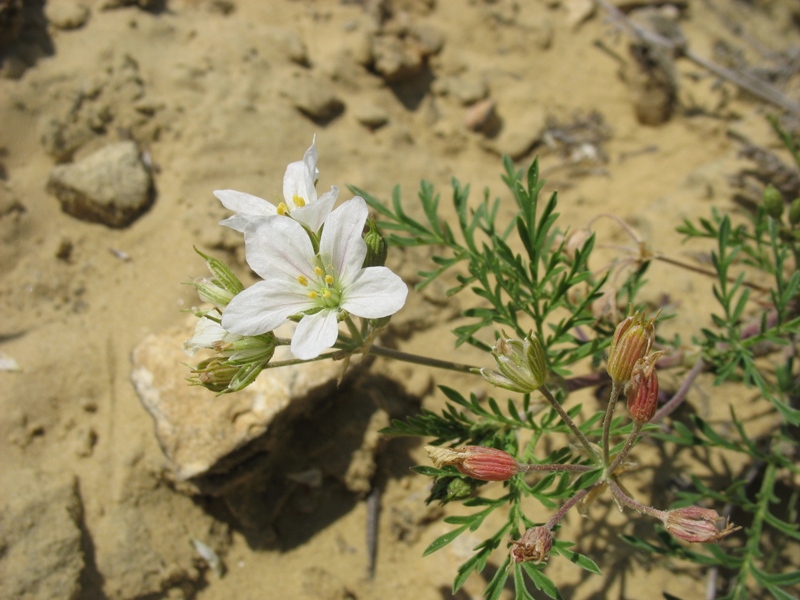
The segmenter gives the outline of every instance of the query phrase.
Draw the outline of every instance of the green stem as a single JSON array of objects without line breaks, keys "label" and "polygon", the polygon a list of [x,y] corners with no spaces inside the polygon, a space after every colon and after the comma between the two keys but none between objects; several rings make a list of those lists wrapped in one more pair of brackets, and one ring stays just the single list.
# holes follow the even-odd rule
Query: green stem
[{"label": "green stem", "polygon": [[599,462],[600,458],[596,451],[586,437],[580,430],[574,422],[569,416],[560,404],[554,397],[546,386],[542,385],[539,390],[548,402],[559,415],[564,423],[567,425],[595,462]]},{"label": "green stem", "polygon": [[621,392],[622,388],[619,382],[612,380],[612,388],[609,401],[603,422],[602,444],[603,460],[603,464],[607,466],[609,465],[609,441],[611,424],[616,403]]},{"label": "green stem", "polygon": [[401,360],[406,362],[466,373],[476,374],[479,368],[473,366],[411,354],[380,346],[374,345],[369,348],[369,353],[379,356]]},{"label": "green stem", "polygon": [[606,471],[609,476],[613,476],[615,472],[619,467],[638,438],[644,424],[638,422],[634,422],[633,430],[626,441],[624,446],[614,459],[612,463],[607,467]]},{"label": "green stem", "polygon": [[737,581],[731,597],[738,600],[747,597],[747,580],[752,571],[756,567],[754,559],[762,554],[759,547],[764,523],[769,507],[770,499],[773,495],[776,476],[776,468],[774,464],[768,463],[765,469],[761,486],[757,496],[757,506],[752,523],[747,529],[747,542],[745,546],[745,555],[737,577]]},{"label": "green stem", "polygon": [[356,342],[358,346],[363,345],[364,341],[363,337],[360,331],[349,315],[344,319],[345,324],[346,324],[351,335]]},{"label": "green stem", "polygon": [[330,358],[337,358],[341,356],[339,352],[335,353],[329,353],[323,354],[311,359],[289,359],[282,361],[269,362],[269,363],[265,365],[264,370],[269,369],[289,366],[311,362],[323,360]]}]

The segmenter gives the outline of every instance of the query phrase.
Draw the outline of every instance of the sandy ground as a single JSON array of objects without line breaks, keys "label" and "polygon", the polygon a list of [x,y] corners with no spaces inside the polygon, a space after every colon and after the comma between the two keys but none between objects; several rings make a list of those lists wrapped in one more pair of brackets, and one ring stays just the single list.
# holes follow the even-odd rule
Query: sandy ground
[{"label": "sandy ground", "polygon": [[[731,130],[773,151],[778,147],[764,117],[773,109],[685,61],[648,79],[628,53],[628,40],[599,13],[578,21],[580,1],[399,0],[386,2],[173,0],[162,4],[53,0],[27,4],[28,22],[4,53],[0,89],[0,352],[19,363],[21,372],[0,372],[0,504],[2,593],[11,598],[338,598],[447,599],[455,570],[481,538],[470,536],[425,559],[422,550],[448,528],[436,507],[424,507],[426,480],[407,469],[425,461],[421,446],[403,439],[380,444],[374,482],[382,494],[375,578],[368,577],[366,496],[336,477],[354,461],[350,442],[381,422],[366,390],[374,383],[404,412],[443,404],[437,384],[477,390],[478,381],[377,359],[366,378],[295,427],[299,469],[320,468],[326,475],[320,488],[262,487],[263,514],[246,527],[219,498],[186,495],[173,484],[149,417],[130,382],[131,350],[147,336],[184,323],[183,310],[197,303],[193,290],[181,283],[205,274],[192,245],[229,261],[250,282],[238,234],[216,225],[227,214],[210,192],[227,187],[271,198],[280,193],[285,164],[299,159],[316,133],[322,188],[350,183],[384,199],[400,183],[410,214],[419,214],[413,197],[422,177],[446,191],[451,177],[501,194],[499,153],[511,153],[522,167],[538,154],[551,191],[559,189],[564,226],[579,227],[602,211],[624,217],[654,249],[688,260],[701,259],[706,248],[681,246],[675,225],[711,210],[734,211],[728,178],[744,166]],[[662,590],[683,598],[701,598],[705,584],[701,569],[634,553],[615,537],[621,532],[652,535],[652,526],[599,503],[587,521],[571,514],[561,535],[599,562],[605,577],[586,576],[576,567],[554,559],[548,570],[566,598],[643,598]],[[55,164],[79,161],[106,144],[132,138],[151,163],[156,197],[148,210],[125,228],[111,228],[66,214],[45,185]],[[754,65],[766,61],[757,50],[784,51],[800,43],[792,1],[734,2],[680,1],[679,22],[694,51],[710,58],[722,38]],[[403,350],[473,363],[485,360],[473,350],[452,350],[453,317],[472,300],[443,303],[443,285],[412,296],[396,320],[394,343]],[[658,303],[666,293],[679,313],[661,332],[690,334],[709,323],[709,281],[657,264],[644,296]],[[694,466],[684,461],[671,472],[650,470],[664,455],[644,447],[639,458],[647,467],[631,486],[646,499],[652,492],[651,475],[662,490]],[[726,415],[704,381],[690,402],[703,415]],[[226,568],[219,578],[194,551],[192,537],[218,550]],[[388,263],[412,283],[421,255],[393,252]],[[584,143],[563,147],[552,134],[577,123]],[[607,220],[597,227],[602,243],[627,243],[620,229]],[[457,598],[479,597],[492,567],[473,577]],[[678,102],[643,106],[643,90],[653,88]],[[593,411],[595,398],[588,392],[573,399]],[[744,23],[743,38],[725,25]],[[176,377],[186,376],[184,365],[174,364]]]}]

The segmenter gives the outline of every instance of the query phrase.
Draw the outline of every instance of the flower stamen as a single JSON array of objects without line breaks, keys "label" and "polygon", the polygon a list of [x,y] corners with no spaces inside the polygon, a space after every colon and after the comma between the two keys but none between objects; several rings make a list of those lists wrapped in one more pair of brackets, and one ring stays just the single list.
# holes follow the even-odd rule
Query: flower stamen
[{"label": "flower stamen", "polygon": [[297,208],[303,207],[306,203],[304,199],[298,195],[294,194],[296,195],[293,195],[292,200]]},{"label": "flower stamen", "polygon": [[307,287],[308,285],[308,280],[305,276],[301,275],[297,276],[297,280],[302,286]]}]

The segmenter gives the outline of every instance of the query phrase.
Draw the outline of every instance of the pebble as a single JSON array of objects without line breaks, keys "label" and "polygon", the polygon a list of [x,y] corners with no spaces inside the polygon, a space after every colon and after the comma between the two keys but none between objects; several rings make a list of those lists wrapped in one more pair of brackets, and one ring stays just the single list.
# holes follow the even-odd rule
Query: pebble
[{"label": "pebble", "polygon": [[345,107],[344,103],[337,95],[330,84],[324,80],[312,77],[301,77],[289,85],[286,92],[295,108],[316,122],[327,122],[341,114]]},{"label": "pebble", "polygon": [[56,28],[62,30],[72,30],[80,28],[86,24],[90,15],[90,10],[85,4],[65,1],[59,2],[50,2],[45,5],[45,13],[48,21]]}]

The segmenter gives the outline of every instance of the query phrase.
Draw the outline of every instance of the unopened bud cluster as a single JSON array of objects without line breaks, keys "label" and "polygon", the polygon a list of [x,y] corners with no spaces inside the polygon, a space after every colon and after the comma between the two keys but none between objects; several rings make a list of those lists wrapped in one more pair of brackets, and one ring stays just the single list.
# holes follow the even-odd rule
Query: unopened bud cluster
[{"label": "unopened bud cluster", "polygon": [[213,351],[215,356],[203,360],[194,367],[188,380],[193,385],[198,385],[220,394],[239,391],[254,381],[273,356],[276,344],[275,335],[271,332],[252,337],[233,334],[225,330],[221,325],[222,313],[232,298],[245,288],[236,276],[222,261],[196,251],[204,258],[213,278],[190,283],[197,289],[200,299],[214,306],[210,309],[194,311],[199,318],[193,336],[184,345],[185,351],[191,356],[204,349]]},{"label": "unopened bud cluster", "polygon": [[616,328],[609,353],[607,364],[607,371],[616,385],[624,386],[628,413],[632,420],[641,425],[649,422],[657,412],[659,387],[656,369],[656,364],[662,353],[650,351],[655,340],[655,332],[654,319],[646,320],[642,312],[638,312],[628,316]]}]

